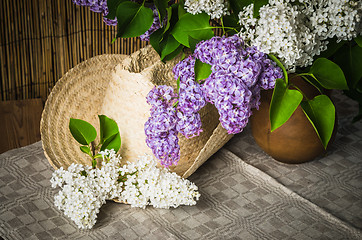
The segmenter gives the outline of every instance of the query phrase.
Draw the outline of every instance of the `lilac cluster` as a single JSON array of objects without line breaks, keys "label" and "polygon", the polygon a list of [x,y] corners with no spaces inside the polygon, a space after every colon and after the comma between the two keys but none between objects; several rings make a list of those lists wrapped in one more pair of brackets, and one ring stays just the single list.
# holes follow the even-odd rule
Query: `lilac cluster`
[{"label": "lilac cluster", "polygon": [[178,139],[176,127],[177,123],[177,118],[175,106],[174,107],[177,96],[171,87],[162,85],[155,87],[150,91],[147,97],[147,103],[151,105],[151,115],[144,127],[146,136],[146,144],[152,149],[153,153],[161,162],[161,164],[167,167],[177,163],[180,157],[180,148],[178,144]]},{"label": "lilac cluster", "polygon": [[[101,13],[105,16],[108,14],[107,0],[72,0],[73,3],[80,6],[85,6],[89,7],[91,11],[99,13]],[[117,19],[110,19],[103,17],[103,21],[108,25],[116,26],[117,24]]]},{"label": "lilac cluster", "polygon": [[[175,77],[179,82],[179,95],[175,94],[171,87],[159,86],[154,88],[147,97],[147,101],[151,106],[151,116],[145,125],[146,140],[147,144],[163,165],[168,166],[176,163],[179,159],[179,150],[177,134],[180,133],[189,138],[197,136],[202,132],[200,116],[198,112],[208,102],[215,105],[219,112],[221,125],[231,134],[240,133],[246,125],[252,113],[251,109],[260,106],[260,89],[273,89],[276,78],[282,78],[282,71],[275,63],[268,59],[266,54],[259,51],[254,47],[245,47],[243,40],[236,35],[230,37],[214,37],[209,40],[201,41],[196,47],[194,54],[186,58],[175,66],[173,70]],[[203,62],[211,65],[212,72],[208,78],[199,82],[195,81],[195,74],[194,69],[196,58]]]},{"label": "lilac cluster", "polygon": [[[109,13],[107,5],[107,0],[71,0],[77,5],[82,6],[86,6],[90,7],[90,10],[94,12],[101,13],[105,16]],[[157,11],[156,7],[152,6],[151,8],[153,11],[153,23],[149,30],[147,30],[144,34],[139,37],[143,41],[149,41],[150,35],[154,32],[161,27],[161,23],[159,17],[158,11]],[[117,24],[117,18],[113,19],[109,19],[105,17],[103,17],[103,21],[108,25],[116,26]],[[167,19],[167,15],[165,19],[166,21]],[[135,2],[137,1],[133,0],[131,0]]]},{"label": "lilac cluster", "polygon": [[276,64],[268,59],[266,54],[259,51],[254,47],[245,47],[241,38],[236,35],[229,37],[214,37],[209,40],[201,41],[196,47],[194,54],[195,57],[212,66],[212,73],[201,86],[205,100],[215,105],[220,115],[219,119],[223,127],[227,130],[229,134],[233,134],[241,132],[248,122],[248,120],[252,113],[251,108],[257,108],[260,104],[260,88],[269,89],[274,87],[275,79],[282,77],[281,69],[276,66]]},{"label": "lilac cluster", "polygon": [[179,132],[183,134],[187,138],[191,138],[197,136],[202,132],[201,125],[201,119],[198,111],[206,105],[206,102],[203,96],[202,90],[200,85],[195,80],[195,75],[194,71],[195,59],[193,56],[189,56],[174,67],[173,72],[176,79],[180,81],[178,105],[178,110],[179,122],[177,128]]},{"label": "lilac cluster", "polygon": [[175,93],[171,87],[163,85],[152,88],[147,97],[147,103],[151,105],[151,116],[145,124],[146,143],[152,150],[154,154],[161,162],[161,164],[167,167],[177,163],[180,157],[179,152],[180,152],[180,148],[178,144],[178,133],[182,134],[187,138],[197,136],[202,132],[201,125],[201,119],[199,113],[196,111],[183,111],[183,108],[179,106],[181,100],[177,101],[180,97]]}]

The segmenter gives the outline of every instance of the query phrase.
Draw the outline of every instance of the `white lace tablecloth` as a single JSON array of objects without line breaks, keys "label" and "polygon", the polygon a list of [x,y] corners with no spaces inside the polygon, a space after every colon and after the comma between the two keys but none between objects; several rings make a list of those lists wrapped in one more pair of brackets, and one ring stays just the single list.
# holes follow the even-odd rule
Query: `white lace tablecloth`
[{"label": "white lace tablecloth", "polygon": [[5,239],[225,239],[362,239],[362,122],[351,124],[352,113],[357,107],[338,94],[336,100],[339,109],[339,128],[336,140],[330,152],[325,156],[308,163],[296,165],[289,165],[277,162],[263,152],[255,143],[248,129],[235,137],[191,176],[190,180],[197,184],[202,196],[196,206],[187,206],[166,210],[149,207],[145,209],[132,208],[128,205],[109,202],[101,208],[97,223],[93,230],[80,230],[53,205],[53,196],[58,191],[51,188],[49,180],[53,171],[43,153],[41,142],[22,148],[9,151],[0,155],[0,236]]}]

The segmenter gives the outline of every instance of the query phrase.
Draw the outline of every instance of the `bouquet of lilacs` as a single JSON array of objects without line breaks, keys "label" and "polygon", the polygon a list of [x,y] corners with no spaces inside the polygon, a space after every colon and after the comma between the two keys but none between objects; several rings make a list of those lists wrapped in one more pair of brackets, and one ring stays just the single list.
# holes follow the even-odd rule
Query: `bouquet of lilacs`
[{"label": "bouquet of lilacs", "polygon": [[[324,94],[324,89],[340,89],[360,103],[360,112],[356,120],[362,117],[362,71],[358,64],[362,63],[362,43],[361,30],[362,2],[355,0],[188,0],[176,2],[166,0],[142,1],[108,0],[104,13],[106,18],[117,21],[117,37],[126,38],[139,36],[144,40],[148,40],[163,61],[167,61],[182,53],[185,58],[175,66],[173,71],[177,82],[177,90],[167,86],[157,86],[147,95],[147,101],[151,106],[151,116],[145,124],[146,143],[165,167],[176,163],[180,157],[178,142],[178,134],[183,134],[186,138],[197,137],[202,131],[199,110],[209,103],[217,108],[222,126],[231,134],[240,133],[247,124],[253,108],[258,108],[261,89],[274,89],[270,110],[271,132],[286,122],[300,104],[325,148],[328,144],[334,127],[334,105],[328,96]],[[322,93],[313,99],[308,99],[302,91],[289,80],[288,73],[296,73]],[[104,6],[104,1],[86,1],[91,10],[100,4]],[[222,36],[215,36],[215,29],[222,30]],[[78,4],[83,1],[73,1]]]},{"label": "bouquet of lilacs", "polygon": [[[88,154],[92,160],[92,166],[86,166],[74,163],[65,170],[62,167],[55,171],[51,180],[53,188],[60,187],[61,189],[55,196],[55,206],[64,211],[64,214],[74,221],[79,228],[88,229],[92,228],[96,222],[100,207],[108,200],[114,199],[121,202],[127,203],[134,207],[144,208],[149,205],[159,208],[177,207],[181,205],[195,205],[200,196],[196,185],[174,173],[169,172],[166,168],[158,168],[156,160],[151,156],[145,155],[138,158],[136,162],[131,162],[123,163],[120,155],[116,153],[120,147],[119,134],[117,124],[112,120],[101,114],[99,117],[101,129],[100,143],[98,147],[91,147],[94,142],[96,133],[94,127],[87,122],[77,119],[71,119],[70,124],[70,129],[74,138],[81,144],[80,150]],[[103,149],[96,154],[93,154],[98,148]]]}]

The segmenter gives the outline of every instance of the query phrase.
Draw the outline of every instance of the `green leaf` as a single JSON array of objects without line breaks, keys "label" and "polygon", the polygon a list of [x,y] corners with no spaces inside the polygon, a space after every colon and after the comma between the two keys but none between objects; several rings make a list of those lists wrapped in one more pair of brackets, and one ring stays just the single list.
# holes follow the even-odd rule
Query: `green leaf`
[{"label": "green leaf", "polygon": [[278,58],[271,54],[268,55],[270,59],[274,61],[277,65],[278,66],[282,69],[283,73],[286,83],[288,83],[288,75],[287,71],[284,66],[280,61]]},{"label": "green leaf", "polygon": [[184,8],[184,3],[185,2],[181,1],[180,2],[178,5],[178,17],[181,18],[185,13],[186,15],[186,10]]},{"label": "green leaf", "polygon": [[188,36],[188,40],[189,42],[190,48],[192,52],[192,54],[195,50],[197,43],[201,42],[200,41],[195,39],[190,36]]},{"label": "green leaf", "polygon": [[161,49],[162,49],[161,54],[161,60],[162,60],[168,55],[175,51],[180,45],[180,44],[172,35],[168,35],[167,38],[162,41],[160,45]]},{"label": "green leaf", "polygon": [[113,149],[117,152],[118,152],[121,146],[121,140],[119,132],[114,135],[108,138],[103,144],[101,148],[101,151],[104,151],[106,149]]},{"label": "green leaf", "polygon": [[80,146],[80,150],[84,153],[89,154],[87,155],[91,155],[91,151],[89,147],[90,146]]},{"label": "green leaf", "polygon": [[337,38],[332,38],[334,39],[329,39],[328,42],[327,49],[324,51],[318,56],[316,54],[316,58],[329,58],[337,52],[346,42],[347,41],[337,41]]},{"label": "green leaf", "polygon": [[95,168],[96,168],[97,162],[96,158],[95,160],[94,158],[92,161],[92,167]]},{"label": "green leaf", "polygon": [[171,25],[171,21],[173,14],[173,8],[171,7],[169,7],[166,9],[167,13],[167,21],[166,26],[163,27],[164,31],[164,32],[168,31]]},{"label": "green leaf", "polygon": [[161,41],[163,36],[163,29],[161,28],[159,29],[158,29],[150,35],[150,43],[151,45],[160,56],[162,51],[160,44]]},{"label": "green leaf", "polygon": [[102,154],[97,154],[93,156],[94,159],[98,158],[102,158],[103,157]]},{"label": "green leaf", "polygon": [[255,18],[259,17],[259,11],[261,7],[267,4],[268,4],[268,0],[254,0],[254,9],[253,14],[254,18]]},{"label": "green leaf", "polygon": [[195,79],[198,83],[201,80],[203,80],[209,77],[212,72],[211,67],[213,67],[209,64],[201,62],[199,59],[196,59],[194,69],[195,75]]},{"label": "green leaf", "polygon": [[117,123],[112,119],[111,119],[104,115],[98,115],[100,124],[100,144],[103,144],[108,138],[112,137],[116,134],[119,133],[119,129]]},{"label": "green leaf", "polygon": [[180,76],[177,80],[177,93],[179,93],[180,87]]},{"label": "green leaf", "polygon": [[116,15],[117,7],[118,7],[120,3],[124,2],[126,0],[107,0],[107,5],[109,13],[105,16],[106,18],[111,19],[115,19]]},{"label": "green leaf", "polygon": [[243,10],[244,7],[249,5],[254,2],[252,1],[254,0],[229,0],[230,6],[234,13],[238,14],[239,12]]},{"label": "green leaf", "polygon": [[206,13],[202,13],[195,15],[189,13],[185,13],[179,20],[174,27],[171,33],[175,38],[179,42],[185,46],[190,47],[189,39],[188,37],[190,36],[195,39],[200,41],[209,39],[214,36],[214,31],[213,33],[212,28],[209,24],[210,17]]},{"label": "green leaf", "polygon": [[347,44],[344,46],[336,53],[335,58],[336,63],[341,67],[345,75],[348,82],[348,86],[351,88],[356,88],[358,83],[362,77],[362,47],[361,47],[357,45],[353,46],[351,44]]},{"label": "green leaf", "polygon": [[166,10],[168,6],[168,0],[154,0],[154,3],[158,11],[160,22],[162,23],[164,18],[166,17],[167,10]]},{"label": "green leaf", "polygon": [[282,125],[289,119],[303,99],[303,95],[297,90],[288,89],[283,79],[276,79],[276,82],[270,106],[269,114],[271,125],[271,131],[275,130]]},{"label": "green leaf", "polygon": [[[225,15],[223,18],[225,28],[226,27],[230,27],[235,29],[240,32],[241,26],[239,23],[239,19],[235,13],[231,13],[230,15]],[[239,32],[235,32],[235,30],[231,29],[226,29],[226,33],[227,31],[231,36],[231,34],[235,34]]]},{"label": "green leaf", "polygon": [[333,62],[325,58],[318,58],[313,64],[309,72],[309,73],[313,75],[316,79],[324,88],[329,89],[348,89],[347,83],[343,72],[339,66]]},{"label": "green leaf", "polygon": [[332,102],[327,95],[317,95],[313,100],[305,101],[301,102],[302,109],[316,131],[325,149],[326,149],[334,128],[335,120],[335,108]]},{"label": "green leaf", "polygon": [[180,45],[175,51],[168,55],[164,57],[162,61],[168,61],[172,59],[178,55],[179,55],[182,50],[184,46],[182,45]]},{"label": "green leaf", "polygon": [[133,2],[125,1],[127,2],[123,2],[118,6],[116,14],[118,23],[117,24],[118,28],[117,37],[127,38],[132,37],[136,37],[141,35],[147,31],[151,26],[153,22],[153,12],[151,9]]},{"label": "green leaf", "polygon": [[72,135],[75,139],[77,141],[81,144],[84,145],[88,145],[93,141],[94,141],[97,135],[96,129],[89,123],[85,121],[79,119],[75,119],[71,118],[69,124],[69,128]]},{"label": "green leaf", "polygon": [[362,48],[362,36],[361,35],[359,36],[354,39],[355,41],[358,45],[358,46]]}]

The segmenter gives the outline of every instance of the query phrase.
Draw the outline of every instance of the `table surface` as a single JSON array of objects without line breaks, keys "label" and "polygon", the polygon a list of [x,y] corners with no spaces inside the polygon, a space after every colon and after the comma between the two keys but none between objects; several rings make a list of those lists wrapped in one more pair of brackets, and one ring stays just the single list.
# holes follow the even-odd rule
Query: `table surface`
[{"label": "table surface", "polygon": [[202,195],[196,206],[185,206],[167,210],[148,207],[144,210],[109,201],[102,207],[98,217],[98,222],[92,230],[81,230],[53,205],[53,198],[57,190],[50,187],[50,180],[53,170],[44,155],[40,142],[21,148],[9,151],[0,155],[0,236],[6,239],[175,239],[362,239],[362,121],[352,124],[353,115],[357,110],[357,106],[339,93],[334,97],[339,117],[339,127],[335,142],[327,155],[307,163],[295,165],[284,164],[276,161],[262,151],[255,143],[248,128],[236,136],[193,174],[189,179],[197,184]]}]

